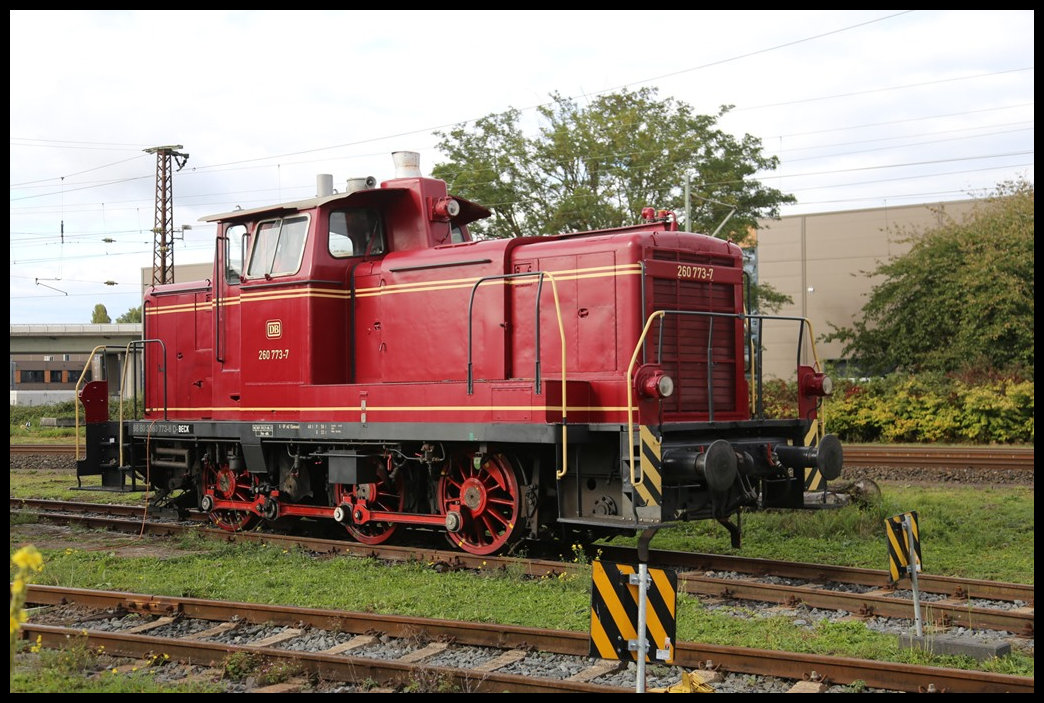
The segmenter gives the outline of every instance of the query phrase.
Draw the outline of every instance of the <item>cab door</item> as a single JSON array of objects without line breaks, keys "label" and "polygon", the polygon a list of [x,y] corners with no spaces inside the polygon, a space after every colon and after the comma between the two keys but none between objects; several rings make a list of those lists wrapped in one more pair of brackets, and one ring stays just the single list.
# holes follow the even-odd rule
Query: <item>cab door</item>
[{"label": "cab door", "polygon": [[240,407],[241,390],[242,349],[240,285],[246,253],[249,249],[250,231],[246,224],[239,223],[222,225],[224,229],[217,239],[215,272],[217,280],[215,285],[214,312],[215,322],[214,361],[215,365],[214,382],[215,386],[214,401],[216,411],[223,407],[232,409]]}]

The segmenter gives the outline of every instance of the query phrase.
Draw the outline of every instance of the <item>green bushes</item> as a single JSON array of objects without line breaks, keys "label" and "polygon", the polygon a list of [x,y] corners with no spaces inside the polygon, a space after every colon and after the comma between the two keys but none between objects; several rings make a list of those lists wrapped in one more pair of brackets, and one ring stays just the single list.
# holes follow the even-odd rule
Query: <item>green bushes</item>
[{"label": "green bushes", "polygon": [[[825,400],[822,411],[828,431],[848,443],[930,443],[1019,444],[1034,442],[1034,381],[1012,378],[992,378],[973,384],[964,379],[931,375],[913,376],[894,375],[865,381],[841,381],[836,383],[832,396]],[[773,381],[764,385],[766,416],[784,417],[786,409],[796,406],[796,393],[793,383]]]}]

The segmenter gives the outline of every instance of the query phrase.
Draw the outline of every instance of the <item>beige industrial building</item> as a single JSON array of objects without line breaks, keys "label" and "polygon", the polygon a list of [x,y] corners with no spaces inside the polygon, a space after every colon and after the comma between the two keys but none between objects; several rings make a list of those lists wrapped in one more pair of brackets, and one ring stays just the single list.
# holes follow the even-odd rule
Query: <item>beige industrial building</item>
[{"label": "beige industrial building", "polygon": [[[767,283],[794,301],[774,314],[784,317],[808,319],[820,362],[841,361],[842,344],[817,341],[834,326],[847,327],[859,316],[876,281],[864,275],[910,247],[897,241],[899,232],[921,232],[942,225],[947,217],[960,221],[980,200],[959,201],[788,216],[778,220],[765,220],[757,234],[756,267],[759,282]],[[133,325],[11,325],[11,403],[55,402],[55,390],[70,398],[86,355],[98,344],[124,345],[141,336],[141,324]],[[767,378],[793,379],[798,356],[798,321],[764,322],[762,367]],[[206,280],[212,276],[212,264],[188,264],[175,267],[175,281]],[[141,271],[142,292],[152,281],[152,269],[146,268]],[[802,363],[807,363],[809,348],[806,344]]]},{"label": "beige industrial building", "polygon": [[[980,200],[964,200],[949,202],[799,215],[764,221],[757,235],[757,262],[758,280],[789,296],[794,302],[778,310],[778,315],[807,318],[816,339],[816,351],[821,362],[842,360],[842,346],[839,342],[823,343],[818,338],[832,330],[831,326],[848,327],[859,316],[873,287],[879,280],[865,275],[890,259],[908,252],[911,245],[898,242],[901,234],[926,231],[942,225],[949,218],[960,222]],[[796,324],[784,325],[785,329],[778,332],[766,323],[763,367],[766,377],[792,378],[796,364],[798,336]],[[782,333],[777,338],[772,332]]]}]

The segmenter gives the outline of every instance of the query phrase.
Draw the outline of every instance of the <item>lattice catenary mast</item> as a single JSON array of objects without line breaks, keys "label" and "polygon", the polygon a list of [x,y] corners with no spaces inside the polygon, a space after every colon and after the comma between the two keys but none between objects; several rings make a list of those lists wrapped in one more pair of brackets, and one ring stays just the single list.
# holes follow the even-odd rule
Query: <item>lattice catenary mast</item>
[{"label": "lattice catenary mast", "polygon": [[154,241],[153,285],[170,283],[174,282],[173,239],[174,234],[171,159],[177,161],[177,170],[181,170],[189,158],[189,154],[181,153],[182,145],[171,145],[144,149],[148,153],[157,154]]}]

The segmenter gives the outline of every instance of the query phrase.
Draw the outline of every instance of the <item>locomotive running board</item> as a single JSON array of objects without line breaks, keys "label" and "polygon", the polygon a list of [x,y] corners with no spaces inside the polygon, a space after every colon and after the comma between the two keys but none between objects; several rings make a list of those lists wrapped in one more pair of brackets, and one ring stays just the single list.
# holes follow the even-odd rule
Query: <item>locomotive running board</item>
[{"label": "locomotive running board", "polygon": [[626,520],[622,518],[615,520],[607,516],[593,518],[571,518],[559,517],[556,522],[561,523],[597,527],[605,527],[619,529],[627,529],[644,530],[652,528],[667,528],[681,524],[676,522],[650,523],[641,523],[628,519]]}]

